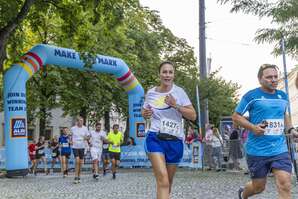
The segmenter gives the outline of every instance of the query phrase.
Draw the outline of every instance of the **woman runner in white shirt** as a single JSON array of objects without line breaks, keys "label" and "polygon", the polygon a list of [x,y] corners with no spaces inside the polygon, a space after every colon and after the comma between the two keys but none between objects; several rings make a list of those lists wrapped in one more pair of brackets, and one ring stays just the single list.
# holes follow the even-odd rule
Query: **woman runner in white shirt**
[{"label": "woman runner in white shirt", "polygon": [[183,89],[175,85],[173,81],[174,81],[175,70],[173,64],[170,62],[164,62],[160,64],[159,71],[160,85],[149,90],[146,95],[144,105],[142,110],[142,114],[145,119],[150,120],[151,126],[147,134],[145,142],[145,148],[151,162],[157,185],[157,199],[168,199],[170,195],[173,178],[176,172],[177,164],[181,161],[183,154],[183,144],[184,134],[182,126],[182,117],[194,121],[196,118],[196,113],[187,95]]}]

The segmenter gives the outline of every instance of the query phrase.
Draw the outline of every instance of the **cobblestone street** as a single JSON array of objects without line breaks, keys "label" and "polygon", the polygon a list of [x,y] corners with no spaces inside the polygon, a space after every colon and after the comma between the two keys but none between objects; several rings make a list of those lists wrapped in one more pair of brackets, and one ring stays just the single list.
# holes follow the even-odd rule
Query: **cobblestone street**
[{"label": "cobblestone street", "polygon": [[[93,180],[88,172],[84,172],[80,184],[73,184],[73,174],[64,179],[57,173],[47,176],[44,174],[38,174],[37,177],[30,175],[24,178],[9,179],[5,178],[0,178],[0,198],[3,199],[142,199],[155,198],[155,181],[150,169],[134,169],[132,170],[120,170],[116,180],[112,180],[110,174],[104,177],[102,175],[98,181]],[[177,174],[174,183],[172,199],[196,199],[200,198],[205,199],[237,199],[237,192],[239,185],[242,185],[249,180],[248,176],[242,173],[224,172],[219,173],[213,172],[192,171],[183,169],[180,169]],[[272,199],[277,198],[277,194],[275,190],[274,178],[269,177],[267,187],[265,192],[253,198],[258,199]],[[297,185],[293,181],[293,198],[298,198],[298,190]]]}]

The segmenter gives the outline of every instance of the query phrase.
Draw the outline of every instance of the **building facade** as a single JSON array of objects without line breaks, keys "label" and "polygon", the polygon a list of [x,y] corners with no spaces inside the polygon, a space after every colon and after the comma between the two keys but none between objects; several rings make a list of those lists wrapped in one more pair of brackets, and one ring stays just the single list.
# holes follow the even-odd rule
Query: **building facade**
[{"label": "building facade", "polygon": [[[298,127],[298,90],[295,85],[296,78],[298,71],[298,67],[296,67],[289,73],[288,74],[288,85],[289,95],[290,109],[290,113],[293,125],[296,127]],[[284,76],[281,76],[279,83],[278,89],[285,91],[285,85]]]}]

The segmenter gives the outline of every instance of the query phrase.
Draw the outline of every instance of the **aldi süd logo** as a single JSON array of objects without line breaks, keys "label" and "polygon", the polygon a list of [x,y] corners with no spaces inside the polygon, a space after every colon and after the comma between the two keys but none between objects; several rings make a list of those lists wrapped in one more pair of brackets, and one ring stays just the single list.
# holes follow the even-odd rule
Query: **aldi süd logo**
[{"label": "aldi s\u00fcd logo", "polygon": [[26,119],[24,118],[12,118],[11,121],[11,137],[17,137],[15,138],[22,137],[26,137]]}]

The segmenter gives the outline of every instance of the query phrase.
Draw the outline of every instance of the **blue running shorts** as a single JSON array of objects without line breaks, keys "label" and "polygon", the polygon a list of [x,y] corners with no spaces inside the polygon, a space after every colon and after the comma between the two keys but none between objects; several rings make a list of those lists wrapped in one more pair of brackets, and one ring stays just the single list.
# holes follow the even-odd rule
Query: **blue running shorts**
[{"label": "blue running shorts", "polygon": [[290,158],[289,152],[285,152],[274,156],[255,156],[247,155],[247,163],[251,178],[253,179],[262,178],[266,178],[268,173],[273,169],[276,169],[285,171],[289,173],[293,172],[292,171],[292,164]]},{"label": "blue running shorts", "polygon": [[145,149],[146,153],[150,154],[151,153],[159,153],[164,155],[167,164],[179,164],[183,156],[183,152],[184,148],[183,141],[179,139],[175,140],[161,140],[157,138],[157,133],[155,132],[150,132],[150,130],[147,134],[145,142]]}]

